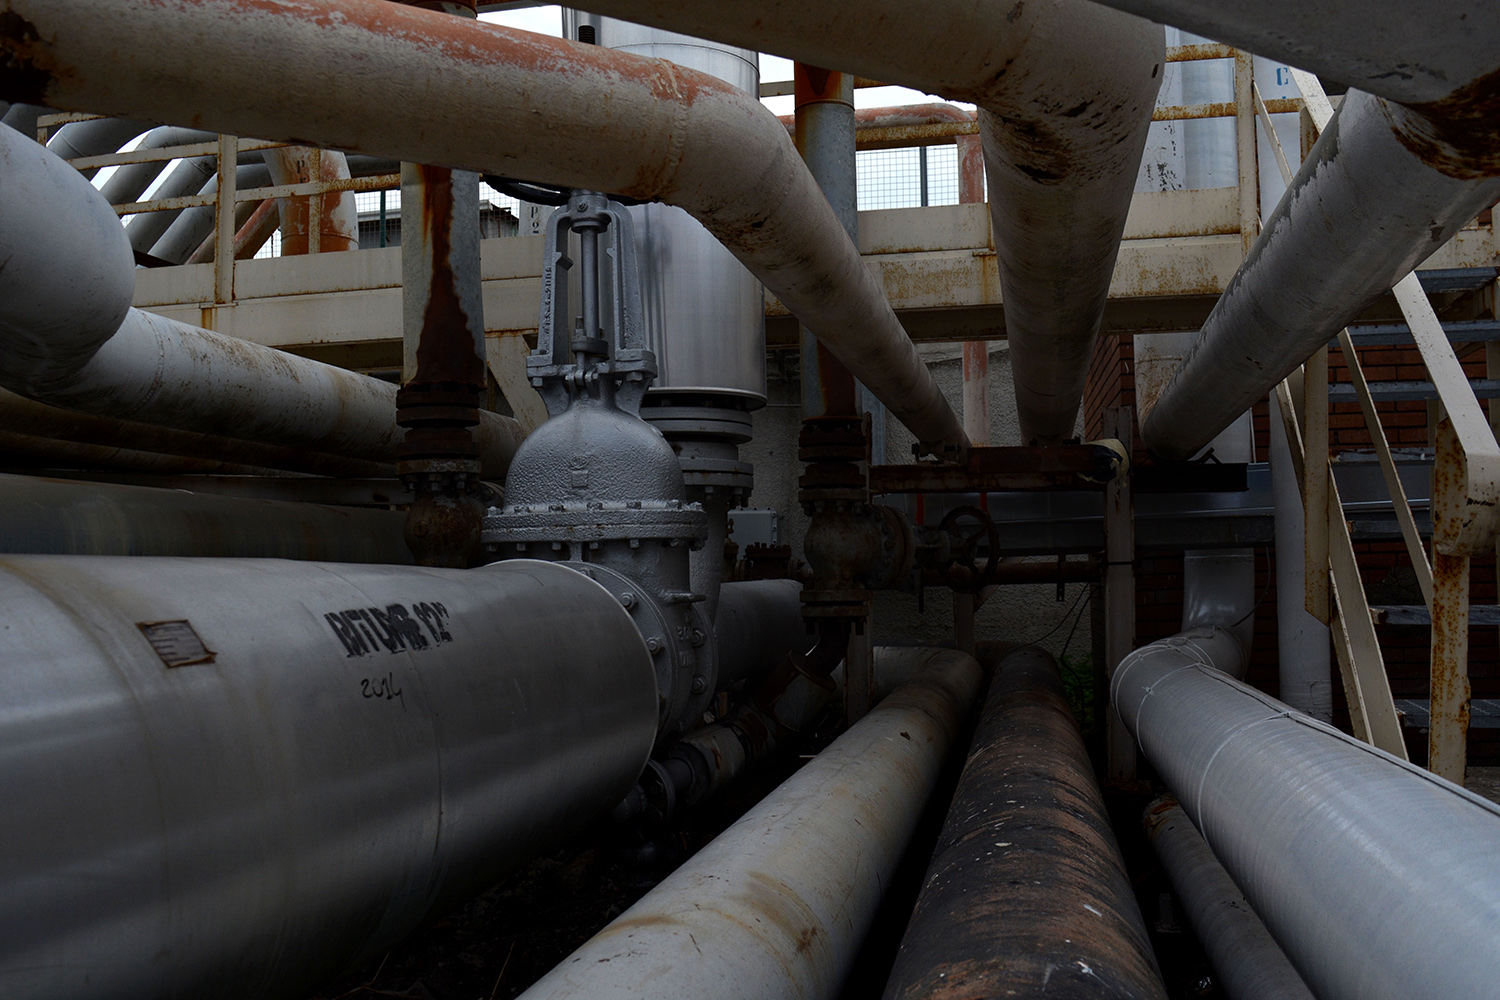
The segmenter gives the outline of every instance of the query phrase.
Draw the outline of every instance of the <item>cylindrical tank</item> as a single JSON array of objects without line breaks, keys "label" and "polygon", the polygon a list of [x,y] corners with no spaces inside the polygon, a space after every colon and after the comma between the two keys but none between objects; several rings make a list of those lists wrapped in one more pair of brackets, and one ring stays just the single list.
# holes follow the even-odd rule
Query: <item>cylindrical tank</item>
[{"label": "cylindrical tank", "polygon": [[583,575],[557,565],[519,560],[468,571],[265,560],[31,556],[0,559],[0,602],[7,610],[0,681],[0,919],[0,997],[277,997],[380,951],[447,898],[479,887],[537,847],[567,834],[624,796],[645,764],[656,729],[656,687],[647,646],[617,599]]},{"label": "cylindrical tank", "polygon": [[[764,298],[761,284],[708,231],[682,209],[658,203],[632,207],[649,347],[656,355],[661,369],[652,393],[700,392],[744,398],[748,408],[757,408],[765,402]],[[756,52],[632,23],[569,10],[564,15],[564,35],[578,40],[580,28],[592,28],[597,45],[670,61],[717,77],[751,94],[759,93],[758,58]]]}]

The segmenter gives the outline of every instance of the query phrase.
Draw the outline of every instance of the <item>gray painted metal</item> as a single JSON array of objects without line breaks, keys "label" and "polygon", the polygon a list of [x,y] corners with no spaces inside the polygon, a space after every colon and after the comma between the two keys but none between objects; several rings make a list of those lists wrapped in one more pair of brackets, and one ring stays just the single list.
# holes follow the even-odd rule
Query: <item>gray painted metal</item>
[{"label": "gray painted metal", "polygon": [[[299,141],[418,162],[507,174],[676,204],[697,216],[932,449],[964,449],[963,428],[794,150],[785,128],[753,97],[703,74],[638,57],[372,0],[302,0],[290,5],[248,7],[172,2],[145,6],[120,0],[2,0],[0,9],[45,36],[46,67],[27,79],[52,105],[191,122],[233,134]],[[430,127],[449,114],[483,118],[485,129]],[[243,98],[269,78],[277,80],[277,101],[252,102]],[[193,35],[196,58],[184,65],[178,39]],[[31,70],[19,64],[0,69],[0,85]],[[1091,50],[1083,66],[1113,65]],[[1119,146],[1111,134],[1105,142],[1112,164]]]},{"label": "gray painted metal", "polygon": [[[378,462],[393,462],[402,433],[395,423],[395,385],[131,308],[115,335],[88,361],[65,378],[25,393],[36,400],[87,412],[273,444],[313,448]],[[478,431],[486,476],[503,474],[523,435],[517,424],[510,419],[484,411]],[[7,383],[10,388],[24,392],[22,384]]]},{"label": "gray painted metal", "polygon": [[1447,160],[1425,158],[1412,150],[1429,141],[1432,123],[1416,112],[1361,92],[1351,92],[1293,180],[1292,186],[1265,223],[1263,232],[1207,319],[1194,346],[1141,427],[1147,448],[1167,459],[1185,459],[1246,410],[1484,208],[1500,197],[1500,178],[1485,176],[1481,164],[1463,170]]},{"label": "gray painted metal", "polygon": [[395,464],[364,461],[317,451],[273,446],[233,438],[170,429],[155,425],[100,416],[54,407],[0,388],[0,427],[11,433],[96,446],[137,449],[164,454],[231,462],[269,469],[282,469],[320,476],[394,476]]},{"label": "gray painted metal", "polygon": [[608,14],[749,47],[978,104],[1023,444],[1057,442],[1071,435],[1162,73],[1165,41],[1161,26],[1115,15],[1080,0],[1031,0],[1019,6],[936,0],[916,5],[892,0],[813,4],[792,0],[746,4],[687,0],[605,0],[593,6]]},{"label": "gray painted metal", "polygon": [[718,650],[719,687],[724,688],[768,669],[792,651],[804,652],[812,645],[801,616],[801,584],[788,579],[724,583],[721,587],[714,627]]},{"label": "gray painted metal", "polygon": [[[760,282],[711,234],[683,209],[663,204],[648,204],[629,208],[634,223],[648,348],[655,353],[660,367],[654,390],[694,390],[745,397],[753,408],[765,402],[764,294]],[[758,96],[759,74],[756,52],[619,20],[594,17],[598,45],[650,58],[662,59],[721,79],[747,94]]]},{"label": "gray painted metal", "polygon": [[0,380],[18,392],[49,384],[85,362],[113,334],[125,316],[134,293],[134,265],[129,246],[111,206],[71,166],[19,132],[0,125],[0,263],[0,374]]},{"label": "gray painted metal", "polygon": [[1310,718],[1214,668],[1242,655],[1238,642],[1220,629],[1172,637],[1137,650],[1123,661],[1112,678],[1112,703],[1156,770],[1316,995],[1324,1000],[1402,1000],[1415,996],[1464,997],[1493,994],[1495,957],[1500,941],[1500,806]]},{"label": "gray painted metal", "polygon": [[1306,610],[1305,569],[1305,514],[1301,491],[1285,432],[1279,404],[1273,394],[1268,407],[1275,541],[1275,550],[1281,557],[1276,559],[1276,616],[1278,637],[1279,693],[1289,705],[1323,722],[1332,722],[1333,687],[1329,628]]},{"label": "gray painted metal", "polygon": [[49,113],[50,109],[39,105],[22,103],[18,102],[8,106],[1,124],[18,131],[30,139],[35,140],[37,132],[37,120],[43,114]]},{"label": "gray painted metal", "polygon": [[412,559],[402,539],[403,514],[398,512],[226,497],[175,490],[0,474],[0,553],[45,554],[276,558],[355,563],[409,564]]},{"label": "gray painted metal", "polygon": [[[171,160],[156,160],[120,166],[104,183],[99,191],[112,206],[136,201],[169,164]],[[154,129],[143,138],[137,149],[156,149],[194,143],[216,141],[217,133],[169,126]]]},{"label": "gray painted metal", "polygon": [[[211,180],[216,180],[216,157],[211,154],[179,160],[152,194],[153,199],[163,199],[199,195]],[[125,232],[134,251],[149,252],[182,213],[184,209],[168,209],[132,215],[125,224]]]},{"label": "gray painted metal", "polygon": [[29,556],[0,560],[0,599],[9,615],[0,685],[0,788],[11,806],[0,834],[0,992],[10,998],[185,996],[258,997],[287,994],[389,945],[431,910],[583,824],[625,795],[648,758],[656,711],[650,656],[626,613],[603,588],[560,566],[521,561],[469,571],[237,560]]},{"label": "gray painted metal", "polygon": [[[215,206],[209,205],[182,210],[171,222],[149,251],[152,256],[176,264],[186,263],[188,258],[214,231],[217,216]],[[270,172],[262,165],[242,165],[237,167],[237,189],[244,189],[269,185],[272,181]],[[218,187],[218,177],[215,173],[198,193],[204,195],[216,195]]]},{"label": "gray painted metal", "polygon": [[[55,131],[47,144],[48,149],[64,159],[114,153],[131,140],[152,128],[149,123],[117,118],[106,118],[66,124]],[[92,178],[99,168],[82,171],[85,177]]]},{"label": "gray painted metal", "polygon": [[1150,841],[1216,974],[1218,985],[1229,1000],[1315,1000],[1303,981],[1248,902],[1175,800],[1165,796],[1149,805],[1143,819]]},{"label": "gray painted metal", "polygon": [[1437,101],[1500,68],[1500,29],[1488,0],[1436,0],[1424,3],[1393,3],[1386,0],[1341,0],[1337,2],[1293,0],[1105,0],[1105,5],[1184,28],[1299,67],[1359,89],[1405,103]]},{"label": "gray painted metal", "polygon": [[979,691],[981,668],[965,653],[935,650],[920,678],[896,691],[748,814],[521,996],[528,1000],[636,998],[641,996],[751,998],[779,997],[836,998],[938,776]]}]

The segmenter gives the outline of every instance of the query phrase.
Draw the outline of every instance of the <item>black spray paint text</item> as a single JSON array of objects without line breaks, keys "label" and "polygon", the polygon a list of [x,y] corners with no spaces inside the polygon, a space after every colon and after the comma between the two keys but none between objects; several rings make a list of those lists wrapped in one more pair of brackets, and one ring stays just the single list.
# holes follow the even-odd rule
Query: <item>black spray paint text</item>
[{"label": "black spray paint text", "polygon": [[349,657],[373,655],[383,649],[391,654],[406,651],[423,651],[453,640],[446,626],[450,614],[443,604],[436,602],[422,602],[411,605],[391,604],[383,608],[359,608],[324,614],[325,619],[346,650]]}]

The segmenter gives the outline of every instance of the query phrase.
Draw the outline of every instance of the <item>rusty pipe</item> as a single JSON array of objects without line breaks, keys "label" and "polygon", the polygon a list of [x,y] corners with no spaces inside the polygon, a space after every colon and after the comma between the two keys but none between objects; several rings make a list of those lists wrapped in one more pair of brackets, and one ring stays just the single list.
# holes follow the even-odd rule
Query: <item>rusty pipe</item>
[{"label": "rusty pipe", "polygon": [[1142,919],[1082,737],[1067,705],[1055,660],[1042,649],[1022,646],[999,659],[967,761],[884,993],[885,1000],[957,1000],[970,997],[1043,996],[1063,998],[1129,997],[1162,1000],[1166,996]]},{"label": "rusty pipe", "polygon": [[[130,108],[147,117],[198,123],[230,133],[296,140],[419,162],[527,178],[677,204],[695,215],[895,413],[930,450],[960,452],[967,446],[960,424],[783,130],[758,99],[716,79],[662,62],[374,0],[224,0],[172,0],[147,6],[119,0],[2,0],[5,28],[0,36],[0,95],[31,94],[55,107]],[[245,101],[243,95],[269,77],[278,81],[276,101]],[[184,63],[178,41],[187,32],[195,38],[195,59]]]},{"label": "rusty pipe", "polygon": [[1466,997],[1493,993],[1497,928],[1500,924],[1500,806],[1307,716],[1229,676],[1220,666],[1238,661],[1244,648],[1223,629],[1200,629],[1145,646],[1122,659],[1111,682],[1111,701],[1125,726],[1316,996],[1324,1000],[1396,1000],[1413,996]]},{"label": "rusty pipe", "polygon": [[82,470],[141,473],[251,476],[287,475],[277,470],[238,462],[204,458],[196,458],[141,449],[63,440],[0,430],[0,467],[33,470]]},{"label": "rusty pipe", "polygon": [[749,813],[522,995],[525,1000],[589,997],[593,1000],[642,996],[699,997],[724,995],[729,984],[735,996],[836,998],[897,865],[980,687],[980,666],[964,653],[933,650],[923,675],[892,694]]},{"label": "rusty pipe", "polygon": [[1315,1000],[1303,981],[1244,896],[1210,850],[1175,799],[1165,795],[1148,806],[1143,818],[1146,832],[1197,937],[1211,962],[1219,985],[1229,1000]]},{"label": "rusty pipe", "polygon": [[866,76],[978,104],[1023,444],[1056,443],[1074,436],[1074,425],[1164,64],[1163,28],[1080,0],[1029,0],[1021,4],[978,4],[963,0],[930,0],[920,5],[891,0],[812,4],[783,0],[746,4],[692,0],[601,0],[592,6],[600,12]]},{"label": "rusty pipe", "polygon": [[1303,164],[1154,407],[1141,424],[1146,447],[1165,459],[1186,459],[1260,399],[1306,359],[1500,195],[1500,140],[1484,129],[1458,135],[1434,118],[1363,92],[1351,91]]},{"label": "rusty pipe", "polygon": [[[274,185],[307,183],[316,180],[325,182],[351,179],[349,165],[343,153],[331,150],[316,152],[308,146],[288,146],[264,150],[262,154]],[[353,192],[328,192],[320,196],[319,252],[338,252],[358,249],[359,242],[356,200]],[[306,254],[310,249],[311,196],[277,198],[282,236],[281,251],[283,256]],[[313,176],[314,158],[318,164],[318,177]]]}]

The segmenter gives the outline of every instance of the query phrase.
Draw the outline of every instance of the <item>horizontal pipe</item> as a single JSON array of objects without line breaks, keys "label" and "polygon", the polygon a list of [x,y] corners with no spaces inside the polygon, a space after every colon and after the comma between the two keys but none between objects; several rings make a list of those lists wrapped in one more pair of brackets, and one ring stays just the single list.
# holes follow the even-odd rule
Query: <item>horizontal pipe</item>
[{"label": "horizontal pipe", "polygon": [[886,1000],[1017,996],[1071,998],[1124,997],[1163,1000],[1166,996],[1144,925],[1083,740],[1066,701],[1056,662],[1044,650],[1024,646],[999,659],[970,752],[884,993]]},{"label": "horizontal pipe", "polygon": [[717,996],[835,998],[839,991],[979,689],[981,671],[974,659],[955,651],[937,651],[920,678],[896,691],[762,802],[525,993],[525,999]]},{"label": "horizontal pipe", "polygon": [[276,470],[234,461],[190,457],[134,448],[55,439],[0,430],[0,467],[60,471],[84,470],[141,473],[240,476],[264,476],[287,475]]},{"label": "horizontal pipe", "polygon": [[0,291],[0,368],[7,386],[22,392],[55,380],[86,361],[109,338],[127,314],[134,291],[134,265],[130,247],[111,208],[74,169],[33,140],[8,127],[0,126]]},{"label": "horizontal pipe", "polygon": [[[313,447],[363,461],[394,462],[403,431],[396,425],[395,386],[390,383],[133,309],[111,339],[67,379],[26,394],[49,404],[141,422],[288,447]],[[481,456],[485,476],[502,476],[523,435],[515,421],[484,410],[479,428]]]},{"label": "horizontal pipe", "polygon": [[1238,642],[1220,628],[1155,642],[1127,656],[1113,674],[1111,699],[1127,729],[1319,1000],[1397,1000],[1416,996],[1469,997],[1493,994],[1496,944],[1500,934],[1500,806],[1301,714],[1214,668],[1243,654]]},{"label": "horizontal pipe", "polygon": [[625,610],[601,586],[559,565],[518,560],[467,571],[278,561],[25,556],[0,559],[0,599],[10,615],[0,678],[0,789],[11,804],[0,832],[0,995],[17,999],[165,996],[265,997],[307,992],[354,961],[379,954],[436,907],[491,883],[505,868],[574,831],[623,796],[644,765],[655,733],[656,699],[651,657]]},{"label": "horizontal pipe", "polygon": [[1148,837],[1197,938],[1212,965],[1218,986],[1229,1000],[1315,1000],[1309,990],[1250,905],[1176,801],[1166,795],[1150,804],[1143,818]]},{"label": "horizontal pipe", "polygon": [[718,609],[714,621],[718,653],[718,684],[726,687],[768,670],[792,651],[803,652],[812,644],[801,615],[801,584],[791,580],[763,580],[725,583],[720,586]]},{"label": "horizontal pipe", "polygon": [[969,0],[850,0],[812,4],[790,0],[766,0],[753,4],[696,0],[595,0],[592,10],[865,76],[978,105],[1022,444],[1054,444],[1075,436],[1074,425],[1165,63],[1162,27],[1079,0],[1028,0],[1020,5],[974,3]]},{"label": "horizontal pipe", "polygon": [[287,470],[316,475],[351,477],[394,477],[395,464],[360,460],[312,450],[275,446],[103,416],[51,406],[0,388],[0,426],[12,434],[54,439],[97,447],[127,448],[207,460],[227,461],[269,469]]},{"label": "horizontal pipe", "polygon": [[350,563],[410,564],[411,558],[401,535],[404,516],[401,512],[234,498],[176,490],[0,474],[0,552],[14,554],[173,556],[236,558],[277,558]]},{"label": "horizontal pipe", "polygon": [[[119,166],[99,190],[111,205],[129,204],[136,201],[169,164],[171,160],[153,160]],[[157,149],[191,143],[215,141],[216,134],[200,130],[172,127],[159,127],[146,134],[138,145],[137,150]]]},{"label": "horizontal pipe", "polygon": [[[153,119],[189,121],[230,133],[300,141],[416,162],[529,178],[676,204],[696,216],[931,449],[960,451],[967,445],[960,424],[782,128],[755,97],[706,75],[659,61],[374,0],[292,0],[274,5],[250,1],[173,0],[148,6],[117,0],[3,0],[0,46],[15,49],[14,60],[0,61],[0,95],[31,94],[55,107],[124,108]],[[268,79],[277,80],[277,100],[251,103],[242,96]],[[194,60],[182,60],[179,38],[195,38]],[[483,130],[460,125],[477,118],[488,123]],[[22,35],[39,41],[15,50]]]},{"label": "horizontal pipe", "polygon": [[1186,459],[1262,398],[1293,370],[1500,195],[1500,162],[1469,157],[1433,137],[1433,122],[1414,111],[1361,92],[1350,92],[1269,218],[1259,238],[1212,311],[1177,372],[1141,424],[1147,448],[1164,459]]}]

